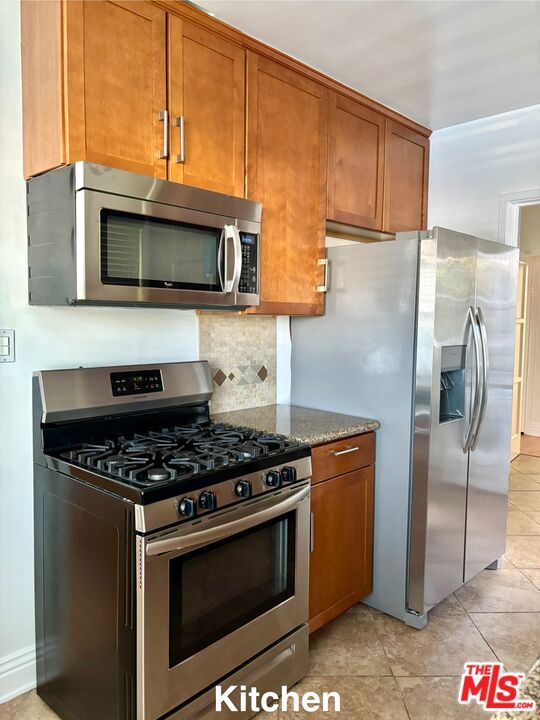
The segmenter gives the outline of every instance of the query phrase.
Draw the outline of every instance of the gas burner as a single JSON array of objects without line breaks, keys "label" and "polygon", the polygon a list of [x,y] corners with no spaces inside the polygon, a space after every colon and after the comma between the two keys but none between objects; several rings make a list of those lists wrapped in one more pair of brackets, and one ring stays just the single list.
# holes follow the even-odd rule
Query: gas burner
[{"label": "gas burner", "polygon": [[88,443],[62,453],[63,458],[112,476],[117,479],[145,487],[160,483],[166,483],[214,472],[236,465],[240,465],[288,450],[297,444],[281,437],[244,428],[206,422],[183,426],[163,427],[143,433],[135,433],[131,435],[120,434],[115,440]]},{"label": "gas burner", "polygon": [[168,480],[171,476],[170,472],[166,469],[161,467],[155,467],[157,468],[152,468],[148,470],[146,476],[148,480],[153,482],[157,481],[161,481]]}]

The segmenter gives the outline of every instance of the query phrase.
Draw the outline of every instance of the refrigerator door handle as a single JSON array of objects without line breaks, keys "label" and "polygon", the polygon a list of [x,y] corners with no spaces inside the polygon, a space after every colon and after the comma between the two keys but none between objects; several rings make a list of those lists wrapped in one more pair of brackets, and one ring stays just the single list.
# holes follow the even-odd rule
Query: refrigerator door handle
[{"label": "refrigerator door handle", "polygon": [[488,397],[488,385],[489,363],[487,336],[486,326],[483,314],[481,308],[477,306],[476,311],[476,317],[481,341],[482,357],[482,381],[481,398],[478,419],[471,445],[471,449],[473,452],[476,448],[479,435],[484,419]]},{"label": "refrigerator door handle", "polygon": [[481,343],[479,330],[474,307],[470,306],[468,310],[467,319],[472,331],[475,354],[475,396],[468,430],[466,434],[463,449],[465,454],[470,450],[478,425],[480,406],[482,393],[481,392],[481,370],[480,366],[481,360]]}]

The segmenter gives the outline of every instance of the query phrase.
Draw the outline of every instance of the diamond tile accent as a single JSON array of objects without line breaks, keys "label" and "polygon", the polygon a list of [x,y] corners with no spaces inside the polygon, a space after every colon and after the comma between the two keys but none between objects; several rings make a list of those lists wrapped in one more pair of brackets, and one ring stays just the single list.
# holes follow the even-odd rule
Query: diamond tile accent
[{"label": "diamond tile accent", "polygon": [[274,317],[236,316],[222,316],[200,315],[199,320],[199,355],[201,359],[209,361],[212,369],[214,391],[211,402],[212,413],[271,404],[276,400],[276,357],[277,321]]},{"label": "diamond tile accent", "polygon": [[226,379],[226,376],[224,372],[220,369],[219,368],[215,374],[214,373],[213,379],[216,384],[220,387]]}]

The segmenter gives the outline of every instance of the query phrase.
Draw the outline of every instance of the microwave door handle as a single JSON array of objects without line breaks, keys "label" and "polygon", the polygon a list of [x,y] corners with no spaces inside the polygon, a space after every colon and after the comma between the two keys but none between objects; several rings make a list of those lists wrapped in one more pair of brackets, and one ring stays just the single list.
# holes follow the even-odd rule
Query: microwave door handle
[{"label": "microwave door handle", "polygon": [[234,293],[238,291],[242,269],[242,250],[240,234],[237,226],[231,226],[233,239],[234,253],[234,261],[232,281],[232,285],[231,289]]},{"label": "microwave door handle", "polygon": [[158,556],[166,553],[179,552],[196,549],[224,539],[238,533],[273,519],[292,510],[301,502],[309,496],[310,486],[305,486],[287,495],[284,499],[281,494],[270,503],[265,503],[264,508],[238,519],[216,525],[212,527],[200,530],[194,530],[192,525],[172,537],[163,539],[158,539],[148,542],[146,546],[146,556]]},{"label": "microwave door handle", "polygon": [[[238,229],[235,225],[225,225],[223,229],[224,237],[224,274],[223,291],[227,293],[231,293],[237,290],[240,278],[242,259],[240,237]],[[229,275],[229,265],[232,257],[232,269]],[[232,255],[230,254],[232,245]]]},{"label": "microwave door handle", "polygon": [[217,264],[218,274],[220,286],[222,291],[225,291],[223,275],[222,267],[223,265],[223,250],[225,238],[225,229],[222,229],[220,237],[218,247]]}]

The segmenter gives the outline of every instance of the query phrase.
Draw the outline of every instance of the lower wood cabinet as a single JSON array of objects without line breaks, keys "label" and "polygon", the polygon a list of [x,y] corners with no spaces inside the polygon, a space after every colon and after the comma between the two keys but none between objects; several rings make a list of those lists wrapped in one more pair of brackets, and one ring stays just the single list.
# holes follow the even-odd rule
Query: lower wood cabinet
[{"label": "lower wood cabinet", "polygon": [[[311,502],[312,518],[310,568],[310,632],[316,630],[347,610],[372,591],[374,468],[373,463],[317,483],[317,460],[314,454],[313,475],[315,483],[312,487]],[[359,462],[366,462],[366,453],[357,455]]]}]

